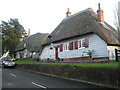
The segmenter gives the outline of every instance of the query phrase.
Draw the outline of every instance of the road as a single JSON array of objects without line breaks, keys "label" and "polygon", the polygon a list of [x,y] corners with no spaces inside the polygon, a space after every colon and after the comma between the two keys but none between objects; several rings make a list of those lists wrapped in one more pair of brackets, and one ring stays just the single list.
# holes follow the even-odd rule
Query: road
[{"label": "road", "polygon": [[[0,90],[2,89],[2,69],[0,67]],[[1,67],[1,63],[0,61],[0,65]]]},{"label": "road", "polygon": [[39,74],[28,72],[21,70],[20,70],[13,68],[3,68],[2,71],[2,88],[45,88],[43,89],[50,88],[97,88],[94,86],[89,85],[85,84],[82,84],[80,83],[67,80],[65,80],[58,78],[53,77]]}]

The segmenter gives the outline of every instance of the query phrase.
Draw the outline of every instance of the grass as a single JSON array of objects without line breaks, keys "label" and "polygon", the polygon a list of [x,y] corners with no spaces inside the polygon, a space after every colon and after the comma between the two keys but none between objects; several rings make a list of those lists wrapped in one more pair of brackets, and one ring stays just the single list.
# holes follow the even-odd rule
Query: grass
[{"label": "grass", "polygon": [[65,65],[70,66],[74,66],[81,67],[94,68],[112,68],[117,69],[120,64],[120,62],[114,62],[100,63],[62,63],[52,62],[54,63],[50,62],[41,62],[30,60],[19,60],[14,62],[16,62],[16,64],[40,64],[53,65],[58,65],[67,66]]}]

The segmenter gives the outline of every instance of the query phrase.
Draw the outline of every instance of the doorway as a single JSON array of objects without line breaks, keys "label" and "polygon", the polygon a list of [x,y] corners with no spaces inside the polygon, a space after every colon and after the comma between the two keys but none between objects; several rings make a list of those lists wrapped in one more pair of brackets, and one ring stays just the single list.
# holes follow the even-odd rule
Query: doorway
[{"label": "doorway", "polygon": [[58,47],[55,47],[55,59],[58,59]]}]

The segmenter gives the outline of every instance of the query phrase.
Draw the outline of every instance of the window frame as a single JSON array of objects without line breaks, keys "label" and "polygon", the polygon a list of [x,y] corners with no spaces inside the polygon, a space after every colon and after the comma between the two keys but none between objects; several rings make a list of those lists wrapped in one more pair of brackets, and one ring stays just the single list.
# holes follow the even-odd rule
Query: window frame
[{"label": "window frame", "polygon": [[63,46],[63,51],[69,51],[69,43],[64,43]]},{"label": "window frame", "polygon": [[[78,42],[78,49],[82,49],[86,47],[84,46],[83,45],[84,41],[85,43],[85,38],[81,39],[79,39]],[[80,43],[81,41],[81,47],[79,47],[80,45],[79,41]]]}]

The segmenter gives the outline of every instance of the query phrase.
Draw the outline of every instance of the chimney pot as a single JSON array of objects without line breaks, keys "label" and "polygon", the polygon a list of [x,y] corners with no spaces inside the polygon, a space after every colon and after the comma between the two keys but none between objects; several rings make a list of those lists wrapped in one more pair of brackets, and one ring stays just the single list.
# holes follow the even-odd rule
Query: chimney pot
[{"label": "chimney pot", "polygon": [[28,38],[31,34],[30,33],[30,29],[28,29]]},{"label": "chimney pot", "polygon": [[100,1],[98,5],[99,11],[100,9]]},{"label": "chimney pot", "polygon": [[71,16],[71,13],[69,7],[68,10],[66,14],[66,17]]},{"label": "chimney pot", "polygon": [[100,6],[100,2],[98,5],[97,16],[98,20],[103,23],[104,23],[104,18],[103,11]]}]

